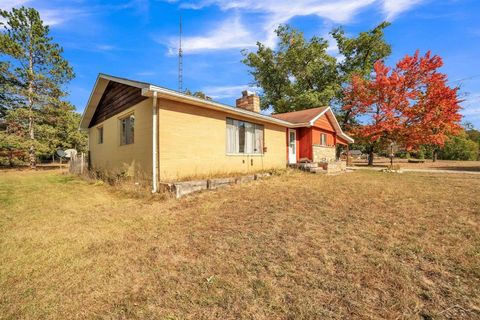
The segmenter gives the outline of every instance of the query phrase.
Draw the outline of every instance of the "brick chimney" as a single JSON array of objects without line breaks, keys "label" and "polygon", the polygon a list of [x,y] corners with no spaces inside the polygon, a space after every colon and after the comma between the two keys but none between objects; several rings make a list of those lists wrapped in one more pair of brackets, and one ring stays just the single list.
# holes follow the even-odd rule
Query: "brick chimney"
[{"label": "brick chimney", "polygon": [[236,107],[259,113],[260,111],[260,100],[258,95],[254,92],[245,90],[246,91],[242,91],[242,97],[236,100]]}]

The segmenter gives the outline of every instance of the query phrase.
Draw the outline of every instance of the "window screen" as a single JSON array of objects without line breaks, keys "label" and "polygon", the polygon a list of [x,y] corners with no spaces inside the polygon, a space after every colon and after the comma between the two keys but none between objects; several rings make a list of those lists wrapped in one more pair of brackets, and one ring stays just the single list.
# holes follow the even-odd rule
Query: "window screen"
[{"label": "window screen", "polygon": [[121,128],[121,134],[120,139],[121,145],[125,145],[134,143],[134,130],[135,116],[132,114],[127,117],[120,120]]}]

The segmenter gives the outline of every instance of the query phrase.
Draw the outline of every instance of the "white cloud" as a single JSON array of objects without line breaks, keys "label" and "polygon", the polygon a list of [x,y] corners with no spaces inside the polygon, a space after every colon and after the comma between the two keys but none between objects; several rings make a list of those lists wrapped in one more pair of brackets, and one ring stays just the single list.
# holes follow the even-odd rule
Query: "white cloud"
[{"label": "white cloud", "polygon": [[[234,1],[220,0],[207,0],[203,1],[182,3],[181,6],[196,9],[200,9],[207,6],[215,5],[224,11],[234,10],[235,12],[254,13],[264,14],[263,21],[263,25],[261,26],[262,40],[265,44],[272,47],[275,45],[276,37],[274,30],[281,24],[287,23],[292,17],[301,16],[314,15],[338,23],[346,23],[352,20],[359,10],[374,3],[377,0],[336,0],[338,1],[326,0],[322,1],[316,0],[298,0],[294,1],[284,0],[266,0],[262,1],[252,0],[238,0]],[[257,39],[260,35],[256,34]]]},{"label": "white cloud", "polygon": [[383,11],[386,15],[387,20],[392,20],[401,13],[406,11],[410,9],[414,6],[424,1],[425,0],[383,0]]},{"label": "white cloud", "polygon": [[466,116],[471,116],[480,117],[480,93],[469,93],[463,98],[464,100],[462,103],[463,111],[462,109],[461,113]]},{"label": "white cloud", "polygon": [[[276,43],[276,36],[274,32],[278,25],[287,23],[294,17],[301,16],[314,15],[329,22],[346,24],[351,22],[360,11],[374,5],[379,5],[386,18],[391,19],[425,0],[294,0],[265,0],[261,1],[255,0],[214,0],[182,1],[168,0],[179,4],[181,8],[200,9],[210,6],[216,6],[225,12],[234,12],[235,16],[233,23],[229,17],[222,22],[214,31],[203,36],[185,38],[185,53],[197,53],[202,51],[253,47],[257,39],[272,48]],[[258,20],[247,28],[240,22],[239,15],[246,21],[248,16],[253,13]],[[170,41],[170,54],[176,53],[172,48],[172,41]],[[335,51],[335,47],[330,49]]]},{"label": "white cloud", "polygon": [[52,26],[57,26],[62,24],[72,19],[72,16],[76,16],[79,12],[80,11],[69,9],[39,9],[40,15],[45,25]]},{"label": "white cloud", "polygon": [[258,91],[258,88],[250,86],[245,84],[245,85],[220,86],[210,87],[204,87],[201,91],[203,92],[214,99],[234,98],[238,98],[241,96],[241,92],[244,90]]},{"label": "white cloud", "polygon": [[268,13],[272,15],[273,20],[280,20],[285,21],[295,16],[314,15],[332,20],[336,22],[347,22],[358,10],[375,2],[376,0],[303,0],[290,1],[286,0],[266,0],[262,1],[252,0],[237,0],[233,1],[225,0],[203,0],[205,1],[187,2],[183,2],[180,6],[195,9],[200,9],[207,6],[216,5],[222,10],[240,10],[254,12]]},{"label": "white cloud", "polygon": [[96,45],[96,49],[100,51],[110,51],[115,49],[115,47],[111,45],[105,44],[98,44],[100,45]]},{"label": "white cloud", "polygon": [[[238,16],[224,21],[211,32],[203,36],[194,36],[182,38],[182,46],[184,54],[189,54],[212,50],[225,49],[237,49],[250,47],[255,44],[255,40],[253,36],[242,23]],[[172,55],[176,54],[178,49],[178,38],[170,38],[167,44],[169,47],[169,54]]]},{"label": "white cloud", "polygon": [[9,10],[14,7],[19,7],[28,3],[31,0],[2,0],[0,3],[0,9],[5,10]]},{"label": "white cloud", "polygon": [[27,0],[0,0],[0,9],[5,10],[9,10],[23,6],[29,6],[33,7],[39,11],[41,19],[42,19],[45,25],[54,26],[62,25],[66,22],[74,19],[79,17],[80,15],[84,15],[86,12],[77,8],[63,7],[51,7],[39,6],[35,4],[39,1]]}]

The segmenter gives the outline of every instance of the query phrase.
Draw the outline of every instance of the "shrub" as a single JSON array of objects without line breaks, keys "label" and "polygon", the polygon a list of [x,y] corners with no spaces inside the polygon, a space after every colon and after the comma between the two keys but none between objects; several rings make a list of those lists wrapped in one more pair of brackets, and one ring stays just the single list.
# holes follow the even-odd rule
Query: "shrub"
[{"label": "shrub", "polygon": [[442,159],[449,160],[477,160],[479,153],[479,145],[475,142],[467,138],[466,134],[462,134],[462,135],[450,137],[450,139],[446,142],[441,154]]},{"label": "shrub", "polygon": [[417,152],[416,157],[418,159],[423,159],[421,160],[425,159],[425,154],[423,149],[422,148]]}]

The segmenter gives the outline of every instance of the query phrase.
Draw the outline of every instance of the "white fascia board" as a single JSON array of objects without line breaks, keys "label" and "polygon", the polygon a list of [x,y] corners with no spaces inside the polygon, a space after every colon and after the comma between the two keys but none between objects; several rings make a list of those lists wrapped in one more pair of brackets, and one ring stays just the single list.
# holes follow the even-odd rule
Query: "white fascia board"
[{"label": "white fascia board", "polygon": [[311,120],[309,123],[310,126],[313,126],[316,121],[322,116],[327,113],[327,115],[333,123],[333,124],[338,135],[347,141],[353,144],[354,140],[354,139],[345,134],[341,128],[336,117],[333,112],[329,106],[323,111]]},{"label": "white fascia board", "polygon": [[126,85],[143,89],[144,88],[149,86],[144,83],[130,80],[122,78],[115,77],[100,73],[97,77],[93,88],[90,94],[88,101],[81,118],[79,130],[87,130],[90,122],[95,112],[97,106],[102,96],[109,81],[112,81],[124,84]]},{"label": "white fascia board", "polygon": [[325,110],[320,113],[309,122],[310,126],[313,126],[315,122],[329,110],[330,110],[330,107],[327,107]]},{"label": "white fascia board", "polygon": [[328,107],[329,112],[326,116],[330,115],[330,119],[331,118],[336,130],[338,130],[338,135],[347,141],[351,143],[355,142],[354,141],[354,139],[345,134],[341,128],[336,117],[330,107]]},{"label": "white fascia board", "polygon": [[292,124],[288,127],[291,128],[295,128],[306,127],[310,127],[312,126],[310,122],[307,122],[303,123],[298,123]]},{"label": "white fascia board", "polygon": [[99,102],[104,91],[107,85],[108,81],[104,81],[100,74],[98,75],[93,88],[91,92],[87,103],[84,109],[81,119],[79,129],[83,130],[87,130],[90,122],[94,114],[96,107],[91,107],[94,105],[96,106]]},{"label": "white fascia board", "polygon": [[146,83],[137,81],[135,81],[123,78],[111,76],[106,74],[99,74],[99,78],[100,77],[107,80],[116,82],[130,86],[139,88],[143,89],[144,88],[148,88],[150,85]]},{"label": "white fascia board", "polygon": [[235,108],[230,106],[215,102],[180,93],[175,91],[151,85],[147,88],[142,89],[142,94],[145,96],[151,96],[154,91],[158,93],[158,97],[162,97],[171,100],[188,102],[192,104],[212,109],[223,111],[232,114],[240,115],[245,117],[279,125],[286,127],[291,127],[294,125],[289,122],[281,120],[268,116],[253,112],[239,108]]}]

